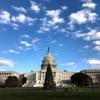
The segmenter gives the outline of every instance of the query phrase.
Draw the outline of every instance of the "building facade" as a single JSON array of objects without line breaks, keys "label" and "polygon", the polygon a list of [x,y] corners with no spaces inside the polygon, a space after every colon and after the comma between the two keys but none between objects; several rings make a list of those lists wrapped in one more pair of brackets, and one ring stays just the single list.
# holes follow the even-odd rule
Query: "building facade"
[{"label": "building facade", "polygon": [[23,85],[23,87],[43,87],[44,82],[45,78],[46,71],[47,69],[47,65],[50,64],[51,66],[52,71],[55,83],[56,83],[56,86],[66,86],[68,81],[70,81],[70,77],[75,73],[71,72],[63,71],[58,71],[57,69],[57,65],[55,60],[51,53],[49,47],[46,55],[46,57],[45,55],[42,61],[41,68],[41,70],[40,71],[28,73],[30,74],[27,76],[27,80],[26,84]]},{"label": "building facade", "polygon": [[94,84],[95,83],[100,83],[100,70],[98,69],[93,69],[89,70],[82,70],[81,72],[88,75],[92,78]]},{"label": "building facade", "polygon": [[4,83],[6,79],[10,76],[14,76],[19,77],[19,74],[17,72],[13,71],[0,71],[0,83]]}]

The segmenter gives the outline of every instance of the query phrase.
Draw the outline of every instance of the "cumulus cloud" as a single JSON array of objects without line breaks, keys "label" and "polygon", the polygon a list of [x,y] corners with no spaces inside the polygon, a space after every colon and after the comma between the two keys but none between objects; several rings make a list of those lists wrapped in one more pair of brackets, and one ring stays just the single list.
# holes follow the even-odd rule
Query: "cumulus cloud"
[{"label": "cumulus cloud", "polygon": [[100,32],[99,31],[95,29],[91,29],[90,31],[85,33],[80,32],[76,32],[72,35],[75,36],[77,38],[81,38],[87,41],[89,41],[93,44],[92,48],[93,46],[93,50],[98,51],[100,51]]},{"label": "cumulus cloud", "polygon": [[95,10],[96,4],[94,2],[90,1],[85,1],[87,2],[83,3],[83,6],[82,4],[83,9],[76,12],[70,14],[69,16],[69,20],[70,20],[68,24],[70,28],[70,29],[74,29],[74,24],[80,24],[78,25],[84,24],[89,22],[93,23],[97,20],[97,16],[98,16],[96,12],[93,11],[94,8]]},{"label": "cumulus cloud", "polygon": [[13,49],[7,51],[10,53],[19,54],[19,52],[15,50],[11,50]]},{"label": "cumulus cloud", "polygon": [[82,6],[83,7],[93,9],[95,9],[96,5],[94,2],[88,1],[89,2],[85,2]]},{"label": "cumulus cloud", "polygon": [[40,7],[39,6],[36,2],[32,1],[30,1],[31,5],[31,10],[37,13],[40,11]]},{"label": "cumulus cloud", "polygon": [[100,38],[100,32],[96,30],[92,30],[86,34],[85,39],[88,40],[99,40]]},{"label": "cumulus cloud", "polygon": [[47,22],[51,25],[54,25],[58,23],[63,23],[64,21],[64,19],[60,17],[61,11],[62,10],[48,10],[46,14],[48,16],[52,18],[52,19]]},{"label": "cumulus cloud", "polygon": [[87,60],[87,62],[90,66],[91,68],[100,69],[100,60],[98,59],[91,59]]},{"label": "cumulus cloud", "polygon": [[12,26],[15,27],[19,27],[19,25],[15,23],[12,23]]},{"label": "cumulus cloud", "polygon": [[52,40],[51,43],[52,44],[56,43],[57,41],[56,40]]},{"label": "cumulus cloud", "polygon": [[74,32],[76,33],[74,35],[78,38],[82,38],[87,41],[94,40],[100,40],[100,32],[95,29],[91,29],[89,32],[83,33],[79,32],[79,33]]},{"label": "cumulus cloud", "polygon": [[62,6],[63,11],[64,10],[68,9],[68,7],[66,6]]},{"label": "cumulus cloud", "polygon": [[11,27],[12,25],[14,30],[18,30],[19,26],[18,24],[14,23],[13,24],[12,22]]},{"label": "cumulus cloud", "polygon": [[33,40],[32,38],[32,43],[33,45],[37,42],[41,40],[38,38],[34,38]]},{"label": "cumulus cloud", "polygon": [[76,64],[73,62],[69,62],[65,65],[70,66],[72,66]]},{"label": "cumulus cloud", "polygon": [[14,65],[15,64],[11,61],[6,59],[0,59],[0,64],[1,68],[3,66],[13,67]]},{"label": "cumulus cloud", "polygon": [[[0,23],[3,24],[8,24],[12,26],[14,30],[18,30],[18,26],[19,27],[18,23],[22,24],[33,25],[33,23],[36,19],[37,18],[32,18],[28,16],[27,16],[24,14],[20,13],[16,16],[11,15],[11,13],[5,10],[1,10],[0,13]],[[20,12],[24,11],[25,13],[24,8],[22,11],[21,9],[19,6],[19,10],[21,10]],[[17,11],[17,8],[16,9]]]},{"label": "cumulus cloud", "polygon": [[100,40],[97,40],[92,43],[96,45],[95,46],[93,49],[96,51],[99,51],[100,53]]},{"label": "cumulus cloud", "polygon": [[17,48],[20,50],[27,50],[32,49],[36,50],[37,48],[36,44],[41,40],[39,38],[35,38],[33,39],[29,40],[31,41],[25,40],[21,40],[20,42],[20,46]]},{"label": "cumulus cloud", "polygon": [[62,64],[62,66],[67,67],[71,70],[76,68],[75,63],[73,62],[69,62]]},{"label": "cumulus cloud", "polygon": [[27,12],[25,8],[24,7],[20,7],[12,6],[12,8],[16,11],[26,13]]},{"label": "cumulus cloud", "polygon": [[100,39],[100,32],[98,31],[96,32],[95,33],[92,37],[92,39],[96,40]]},{"label": "cumulus cloud", "polygon": [[96,51],[99,51],[100,53],[100,45],[96,45],[93,49]]},{"label": "cumulus cloud", "polygon": [[83,9],[85,10],[77,11],[76,13],[72,13],[69,17],[70,21],[70,24],[74,24],[75,23],[79,24],[83,24],[87,22],[95,22],[97,17],[97,14],[95,12],[91,12],[90,10]]},{"label": "cumulus cloud", "polygon": [[90,32],[85,33],[83,37],[84,37],[84,39],[88,41],[93,40],[99,39],[100,37],[97,31],[98,30],[93,29],[89,31]]},{"label": "cumulus cloud", "polygon": [[96,59],[90,59],[86,62],[91,65],[96,65],[100,64],[100,60]]},{"label": "cumulus cloud", "polygon": [[100,40],[98,40],[96,41],[92,42],[97,45],[100,45]]},{"label": "cumulus cloud", "polygon": [[11,20],[10,21],[10,16],[11,16],[9,12],[7,11],[1,11],[0,14],[0,23],[5,24],[9,24]]},{"label": "cumulus cloud", "polygon": [[89,49],[91,47],[88,45],[86,45],[82,48],[85,49]]},{"label": "cumulus cloud", "polygon": [[31,18],[32,17],[25,16],[25,15],[20,13],[18,16],[14,16],[11,18],[13,22],[16,22],[24,24],[27,23],[29,24],[33,22],[35,19]]},{"label": "cumulus cloud", "polygon": [[26,47],[30,47],[32,45],[26,41],[21,41],[20,44],[24,45]]},{"label": "cumulus cloud", "polygon": [[27,39],[32,38],[27,34],[25,34],[20,37],[22,38],[26,38]]},{"label": "cumulus cloud", "polygon": [[40,33],[46,32],[51,30],[49,29],[57,29],[60,27],[58,25],[62,24],[63,22],[64,24],[64,19],[61,17],[60,16],[62,11],[58,9],[59,10],[46,10],[46,16],[44,18],[40,19],[42,23],[42,24],[39,30],[37,31]]}]

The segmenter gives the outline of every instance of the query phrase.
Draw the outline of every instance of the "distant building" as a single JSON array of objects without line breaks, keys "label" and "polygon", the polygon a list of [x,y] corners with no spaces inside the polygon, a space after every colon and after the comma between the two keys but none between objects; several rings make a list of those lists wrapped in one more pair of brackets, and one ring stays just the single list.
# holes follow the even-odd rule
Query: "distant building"
[{"label": "distant building", "polygon": [[17,72],[13,71],[0,71],[0,83],[4,83],[6,79],[10,76],[14,76],[19,77],[19,74]]},{"label": "distant building", "polygon": [[93,82],[93,83],[97,83],[100,82],[100,70],[96,69],[91,69],[89,70],[82,70],[81,72],[88,75],[92,78]]},{"label": "distant building", "polygon": [[36,72],[33,72],[29,73],[28,77],[27,75],[27,80],[26,84],[23,85],[23,87],[43,87],[44,82],[45,78],[46,71],[47,69],[47,65],[50,64],[51,66],[52,71],[54,78],[54,80],[57,86],[66,86],[68,81],[70,81],[70,77],[75,73],[71,72],[63,71],[58,71],[57,69],[57,65],[54,59],[54,58],[50,52],[49,47],[47,53],[42,62],[41,66],[41,70]]}]

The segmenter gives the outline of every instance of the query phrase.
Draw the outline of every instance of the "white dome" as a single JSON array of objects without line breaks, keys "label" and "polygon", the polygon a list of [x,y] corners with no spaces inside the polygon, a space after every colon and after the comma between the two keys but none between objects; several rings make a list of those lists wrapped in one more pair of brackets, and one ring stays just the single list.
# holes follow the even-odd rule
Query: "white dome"
[{"label": "white dome", "polygon": [[42,62],[41,68],[44,69],[45,69],[48,64],[52,65],[50,66],[56,69],[56,64],[54,58],[50,52],[49,47],[47,53],[47,54],[44,58]]}]

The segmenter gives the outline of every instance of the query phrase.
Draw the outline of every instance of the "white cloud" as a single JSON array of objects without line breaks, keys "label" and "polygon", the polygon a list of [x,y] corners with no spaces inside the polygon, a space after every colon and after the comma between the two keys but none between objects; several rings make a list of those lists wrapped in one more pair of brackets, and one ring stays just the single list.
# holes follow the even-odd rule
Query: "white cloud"
[{"label": "white cloud", "polygon": [[60,47],[62,47],[64,45],[61,43],[57,45]]},{"label": "white cloud", "polygon": [[76,68],[76,67],[74,62],[69,62],[62,64],[62,66],[66,67],[71,70]]},{"label": "white cloud", "polygon": [[9,50],[8,51],[8,52],[16,54],[19,54],[19,52],[15,50],[11,50],[13,49]]},{"label": "white cloud", "polygon": [[42,23],[42,24],[39,30],[38,29],[38,33],[41,33],[46,32],[50,30],[48,23],[48,19],[46,17],[41,19]]},{"label": "white cloud", "polygon": [[27,39],[32,38],[27,34],[25,34],[20,37],[25,38]]},{"label": "white cloud", "polygon": [[18,30],[18,27],[13,27],[14,30]]},{"label": "white cloud", "polygon": [[57,26],[65,22],[64,21],[64,20],[61,16],[60,18],[61,10],[46,10],[46,17],[45,17],[39,20],[42,22],[42,26],[41,24],[39,31],[38,29],[38,33],[41,33],[50,31],[52,29],[56,30],[59,29],[59,26]]},{"label": "white cloud", "polygon": [[52,40],[51,43],[52,44],[56,43],[57,41],[56,40]]},{"label": "white cloud", "polygon": [[76,32],[72,35],[74,35],[78,38],[82,38],[86,36],[86,34],[84,33],[78,33]]},{"label": "white cloud", "polygon": [[19,27],[19,25],[15,23],[12,23],[12,26],[15,27]]},{"label": "white cloud", "polygon": [[85,33],[78,32],[80,33],[77,33],[76,31],[74,35],[78,38],[82,38],[87,41],[94,40],[100,40],[100,32],[95,29],[91,29],[89,32]]},{"label": "white cloud", "polygon": [[38,38],[34,38],[32,41],[33,46],[36,42],[40,41],[40,39]]},{"label": "white cloud", "polygon": [[28,23],[29,24],[34,22],[32,21],[36,20],[32,18],[24,15],[25,14],[20,14],[17,16],[13,16],[12,19],[13,22],[18,22],[23,24]]},{"label": "white cloud", "polygon": [[100,52],[100,45],[98,45],[94,47],[94,51],[95,50]]},{"label": "white cloud", "polygon": [[20,44],[24,45],[26,47],[30,47],[32,45],[26,41],[21,41]]},{"label": "white cloud", "polygon": [[85,33],[83,37],[84,37],[84,39],[88,41],[96,39],[97,36],[96,35],[97,30],[93,29],[89,31],[90,32]]},{"label": "white cloud", "polygon": [[63,23],[64,21],[64,19],[60,17],[61,11],[62,10],[48,10],[46,14],[48,16],[52,18],[52,19],[48,21],[48,24],[53,25],[54,25],[58,23]]},{"label": "white cloud", "polygon": [[20,7],[12,6],[13,9],[19,12],[27,13],[25,12],[27,12],[25,8],[24,7]]},{"label": "white cloud", "polygon": [[90,47],[89,45],[86,45],[82,48],[87,49],[91,48]]},{"label": "white cloud", "polygon": [[37,13],[40,11],[40,7],[39,6],[36,2],[32,1],[30,1],[31,5],[31,10]]},{"label": "white cloud", "polygon": [[98,40],[96,41],[92,42],[97,45],[100,45],[100,40]]},{"label": "white cloud", "polygon": [[37,45],[36,44],[41,40],[38,38],[34,38],[29,41],[30,40],[22,40],[20,41],[20,45],[18,46],[18,50],[27,50],[32,49],[37,50]]},{"label": "white cloud", "polygon": [[96,45],[95,46],[93,49],[96,51],[100,52],[100,40],[99,40],[92,42]]},{"label": "white cloud", "polygon": [[18,46],[17,49],[23,51],[21,50],[25,50],[22,46]]},{"label": "white cloud", "polygon": [[99,39],[100,39],[100,32],[96,32],[93,36],[92,38],[96,40]]},{"label": "white cloud", "polygon": [[11,20],[10,19],[10,13],[7,11],[1,11],[0,14],[0,23],[5,24],[9,24]]},{"label": "white cloud", "polygon": [[[95,51],[100,51],[100,32],[97,30],[96,29],[91,29],[89,32],[86,33],[82,33],[82,32],[75,32],[75,33],[73,33],[73,36],[75,36],[76,38],[83,38],[84,40],[89,41],[94,45],[92,46],[94,51],[95,50]],[[90,48],[90,46],[83,47],[87,49]],[[94,46],[94,47],[93,47]]]},{"label": "white cloud", "polygon": [[84,7],[92,9],[95,9],[96,5],[94,2],[86,2],[81,6]]},{"label": "white cloud", "polygon": [[97,20],[97,16],[98,16],[96,12],[93,11],[94,8],[95,10],[96,4],[91,1],[86,0],[85,2],[84,0],[83,6],[82,4],[83,9],[76,12],[70,14],[69,17],[69,23],[68,24],[70,29],[73,30],[74,28],[74,24],[79,24],[79,25],[83,24],[88,23],[88,22],[93,23]]},{"label": "white cloud", "polygon": [[75,12],[77,13],[73,13],[69,16],[70,22],[68,23],[72,24],[76,24],[75,23],[79,24],[83,24],[87,22],[95,22],[97,17],[97,14],[96,13],[89,10],[84,9],[82,10]]},{"label": "white cloud", "polygon": [[65,65],[70,66],[72,66],[76,64],[73,62],[69,62]]},{"label": "white cloud", "polygon": [[54,17],[58,17],[61,12],[61,10],[48,10],[47,13],[48,16]]},{"label": "white cloud", "polygon": [[92,22],[92,23],[96,21],[97,17],[97,14],[93,12],[89,12],[88,15],[88,21]]},{"label": "white cloud", "polygon": [[5,59],[0,59],[0,65],[1,67],[5,66],[12,67],[14,66],[14,63],[12,61]]},{"label": "white cloud", "polygon": [[18,30],[19,25],[15,23],[10,24],[12,25],[14,30]]},{"label": "white cloud", "polygon": [[30,17],[25,15],[25,14],[20,13],[16,16],[12,16],[8,11],[3,10],[1,11],[0,12],[0,23],[3,24],[8,24],[12,26],[14,28],[12,29],[18,30],[19,25],[17,24],[19,23],[24,24],[33,25],[33,23],[36,19],[35,17],[34,19]]},{"label": "white cloud", "polygon": [[96,65],[100,64],[100,60],[96,59],[90,59],[86,62],[91,65]]},{"label": "white cloud", "polygon": [[85,34],[87,35],[85,36],[84,39],[89,40],[96,40],[100,39],[100,32],[98,32],[98,31],[94,29],[89,32]]},{"label": "white cloud", "polygon": [[68,7],[66,6],[62,6],[63,11],[64,10],[68,9]]},{"label": "white cloud", "polygon": [[[63,33],[67,32],[65,28],[60,29],[59,31]],[[67,35],[67,34],[66,33],[66,35]]]},{"label": "white cloud", "polygon": [[84,11],[84,10],[80,11],[79,11],[75,13],[73,13],[69,16],[71,23],[76,23],[81,24],[86,22],[87,20],[86,15]]},{"label": "white cloud", "polygon": [[91,68],[100,69],[100,60],[98,59],[91,59],[87,60],[87,62],[90,66]]}]

